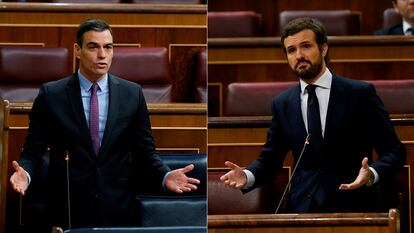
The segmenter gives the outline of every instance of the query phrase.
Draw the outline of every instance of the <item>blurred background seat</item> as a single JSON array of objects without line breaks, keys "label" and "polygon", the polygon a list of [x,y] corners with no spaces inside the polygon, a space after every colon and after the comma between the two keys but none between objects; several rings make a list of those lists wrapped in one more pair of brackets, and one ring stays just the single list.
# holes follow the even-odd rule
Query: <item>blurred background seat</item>
[{"label": "blurred background seat", "polygon": [[38,89],[43,83],[60,79],[71,74],[68,51],[66,48],[57,48],[18,46],[7,46],[3,47],[0,47],[0,98],[15,102],[33,102],[38,93]]},{"label": "blurred background seat", "polygon": [[[292,10],[280,12],[279,17],[280,27],[281,29],[290,21],[296,18],[307,17],[315,18],[321,21],[324,25],[328,36],[353,35],[360,35],[360,14],[356,12],[349,10],[319,10],[315,11],[311,10],[300,10],[296,11]],[[282,34],[280,30],[279,35]]]},{"label": "blurred background seat", "polygon": [[140,84],[143,88],[143,92],[147,102],[173,102],[172,93],[172,83],[173,85],[168,57],[167,49],[163,47],[151,48],[125,47],[114,47],[114,55],[111,68],[109,72],[124,79]]},{"label": "blurred background seat", "polygon": [[195,93],[195,102],[204,103],[208,102],[207,101],[207,53],[206,49],[204,49],[197,53],[195,62],[196,64],[195,84],[196,88]]},{"label": "blurred background seat", "polygon": [[223,12],[208,12],[208,38],[221,37],[256,37],[261,35],[260,31],[261,29],[260,22],[261,24],[261,16],[253,11],[227,11]]},{"label": "blurred background seat", "polygon": [[402,18],[400,14],[397,12],[396,12],[394,8],[388,8],[384,10],[383,15],[383,28],[388,28],[396,25],[401,23],[402,22]]}]

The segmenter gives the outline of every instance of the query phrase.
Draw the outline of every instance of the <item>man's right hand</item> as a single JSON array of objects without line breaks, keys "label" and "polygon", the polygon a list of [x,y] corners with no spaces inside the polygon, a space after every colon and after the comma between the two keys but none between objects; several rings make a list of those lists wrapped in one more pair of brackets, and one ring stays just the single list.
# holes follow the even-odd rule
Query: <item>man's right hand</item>
[{"label": "man's right hand", "polygon": [[14,162],[13,160],[12,165],[15,171],[11,177],[10,180],[11,185],[14,190],[22,195],[24,195],[26,190],[27,190],[29,184],[28,183],[28,179],[26,171],[21,167],[19,165],[15,160]]},{"label": "man's right hand", "polygon": [[229,161],[226,161],[224,165],[232,170],[220,177],[220,180],[224,182],[227,185],[233,188],[239,189],[243,188],[246,184],[247,183],[247,179],[246,175],[241,168],[237,165]]}]

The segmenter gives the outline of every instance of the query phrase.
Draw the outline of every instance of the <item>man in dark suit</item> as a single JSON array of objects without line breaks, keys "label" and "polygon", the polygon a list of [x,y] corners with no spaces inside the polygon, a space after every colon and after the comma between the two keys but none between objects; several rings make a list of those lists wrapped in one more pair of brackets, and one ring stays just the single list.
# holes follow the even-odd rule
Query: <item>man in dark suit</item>
[{"label": "man in dark suit", "polygon": [[[80,24],[77,34],[77,41],[75,45],[75,53],[79,61],[79,70],[72,76],[42,85],[32,108],[28,133],[19,162],[13,161],[14,173],[10,179],[13,189],[24,195],[32,178],[35,179],[44,154],[49,149],[48,187],[46,201],[47,226],[78,227],[117,226],[131,226],[136,222],[134,206],[134,182],[132,174],[136,168],[131,165],[131,161],[139,161],[143,166],[151,167],[156,177],[147,177],[164,186],[166,190],[179,193],[195,190],[199,180],[187,177],[185,173],[193,169],[193,165],[171,171],[168,166],[164,165],[155,151],[146,103],[140,85],[116,77],[108,73],[113,55],[113,41],[111,28],[103,20],[93,19]],[[67,197],[68,188],[67,179],[70,186],[70,204]],[[68,205],[71,211],[68,217]]]},{"label": "man in dark suit", "polygon": [[[404,164],[406,157],[406,150],[399,140],[381,101],[376,94],[373,85],[360,81],[352,80],[335,75],[327,68],[328,58],[328,44],[325,29],[319,21],[308,18],[300,18],[289,22],[283,31],[281,39],[289,64],[293,71],[300,79],[300,83],[276,97],[272,101],[273,118],[268,133],[267,140],[258,159],[244,169],[229,161],[224,164],[232,170],[221,177],[222,182],[232,187],[249,191],[270,180],[274,173],[281,170],[287,152],[292,151],[297,170],[293,176],[287,203],[287,212],[345,212],[374,210],[376,206],[370,200],[374,199],[373,192],[375,184],[385,180],[400,169]],[[378,160],[372,161],[372,148],[380,155]],[[299,160],[303,147],[303,157]]]},{"label": "man in dark suit", "polygon": [[396,12],[402,16],[402,22],[398,24],[391,27],[378,30],[374,32],[374,35],[413,35],[414,33],[413,29],[414,25],[414,1],[412,0],[393,0],[393,6]]}]

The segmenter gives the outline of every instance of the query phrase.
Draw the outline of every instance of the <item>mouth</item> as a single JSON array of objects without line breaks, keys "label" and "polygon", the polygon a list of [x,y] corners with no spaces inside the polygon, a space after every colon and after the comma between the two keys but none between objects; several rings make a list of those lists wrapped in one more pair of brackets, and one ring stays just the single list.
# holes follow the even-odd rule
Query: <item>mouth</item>
[{"label": "mouth", "polygon": [[96,63],[96,66],[99,68],[106,68],[107,67],[107,63],[103,62],[100,62]]},{"label": "mouth", "polygon": [[307,61],[300,61],[296,64],[295,68],[298,69],[303,69],[310,65],[311,65],[311,63]]}]

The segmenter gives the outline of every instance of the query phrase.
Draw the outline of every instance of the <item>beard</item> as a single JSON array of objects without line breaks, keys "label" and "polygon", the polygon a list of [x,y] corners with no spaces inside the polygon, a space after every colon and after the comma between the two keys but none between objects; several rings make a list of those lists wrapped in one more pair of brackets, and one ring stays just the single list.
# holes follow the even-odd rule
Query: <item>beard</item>
[{"label": "beard", "polygon": [[321,71],[322,70],[323,58],[322,56],[319,56],[318,60],[313,64],[308,60],[302,59],[297,61],[297,64],[301,62],[305,62],[311,65],[307,68],[302,68],[295,67],[292,69],[295,75],[304,80],[312,79],[316,77]]}]

